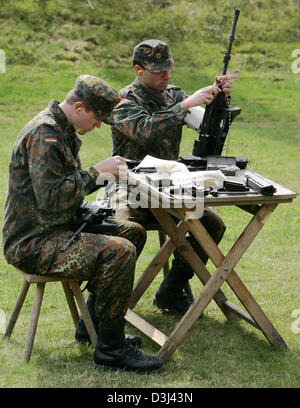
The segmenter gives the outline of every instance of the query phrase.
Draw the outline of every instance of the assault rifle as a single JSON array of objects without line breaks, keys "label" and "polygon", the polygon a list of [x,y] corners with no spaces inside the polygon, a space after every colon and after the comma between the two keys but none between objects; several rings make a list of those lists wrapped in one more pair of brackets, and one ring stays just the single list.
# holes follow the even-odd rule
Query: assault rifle
[{"label": "assault rifle", "polygon": [[[199,136],[195,141],[192,154],[196,156],[221,155],[226,137],[232,122],[241,111],[240,107],[230,108],[230,96],[226,96],[224,92],[220,91],[211,103],[206,106],[204,116],[201,125],[200,124]],[[228,49],[223,58],[224,65],[222,75],[226,74],[231,55],[230,55],[237,22],[239,16],[240,10],[236,8],[229,43]]]},{"label": "assault rifle", "polygon": [[64,246],[60,247],[60,252],[63,252],[71,245],[80,237],[81,232],[86,232],[98,234],[105,234],[113,232],[116,227],[113,223],[108,223],[105,221],[109,216],[113,215],[113,209],[109,205],[109,200],[107,199],[95,200],[97,201],[89,202],[83,201],[78,210],[72,222],[72,227],[75,231],[71,233],[70,237]]}]

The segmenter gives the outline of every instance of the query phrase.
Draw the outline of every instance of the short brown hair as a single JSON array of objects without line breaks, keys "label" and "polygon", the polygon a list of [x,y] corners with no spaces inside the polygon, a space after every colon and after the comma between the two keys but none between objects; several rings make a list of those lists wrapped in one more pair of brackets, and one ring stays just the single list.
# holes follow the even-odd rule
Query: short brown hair
[{"label": "short brown hair", "polygon": [[67,103],[70,105],[72,105],[77,102],[81,102],[84,106],[86,111],[89,112],[92,110],[91,108],[86,101],[84,101],[77,95],[73,89],[67,94],[67,95],[65,99],[66,103]]}]

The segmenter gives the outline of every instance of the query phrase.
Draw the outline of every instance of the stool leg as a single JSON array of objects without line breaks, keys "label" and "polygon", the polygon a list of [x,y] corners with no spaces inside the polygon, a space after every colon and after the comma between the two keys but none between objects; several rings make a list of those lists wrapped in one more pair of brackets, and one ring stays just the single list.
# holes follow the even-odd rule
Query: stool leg
[{"label": "stool leg", "polygon": [[83,296],[79,286],[78,281],[74,280],[69,280],[70,284],[78,305],[82,316],[86,327],[90,337],[93,347],[96,347],[97,339],[97,333],[96,333],[94,325],[92,321]]},{"label": "stool leg", "polygon": [[28,283],[26,279],[24,279],[21,287],[13,310],[8,323],[5,333],[3,337],[5,338],[9,338],[10,337],[13,330],[16,322],[27,294],[30,284],[31,283]]},{"label": "stool leg", "polygon": [[30,359],[36,330],[37,325],[40,311],[44,292],[45,287],[45,283],[37,283],[36,291],[32,310],[31,315],[28,331],[25,347],[24,352],[24,360],[28,363]]},{"label": "stool leg", "polygon": [[66,281],[61,281],[64,291],[66,298],[71,314],[75,327],[77,326],[79,320],[79,316],[75,301],[74,300],[73,294],[71,289],[69,281],[64,280]]}]

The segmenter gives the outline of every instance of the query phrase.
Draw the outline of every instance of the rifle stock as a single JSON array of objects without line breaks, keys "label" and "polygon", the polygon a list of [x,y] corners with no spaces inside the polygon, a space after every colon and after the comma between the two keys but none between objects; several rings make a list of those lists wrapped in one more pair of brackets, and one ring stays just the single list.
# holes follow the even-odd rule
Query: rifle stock
[{"label": "rifle stock", "polygon": [[90,203],[85,201],[79,207],[73,221],[74,224],[73,227],[75,231],[71,233],[70,237],[66,243],[60,248],[60,252],[65,252],[67,248],[72,245],[75,241],[79,239],[81,232],[87,232],[97,234],[109,234],[113,233],[116,229],[116,225],[112,223],[108,223],[104,220],[113,215],[114,211],[109,205],[109,200],[105,199],[101,199]]}]

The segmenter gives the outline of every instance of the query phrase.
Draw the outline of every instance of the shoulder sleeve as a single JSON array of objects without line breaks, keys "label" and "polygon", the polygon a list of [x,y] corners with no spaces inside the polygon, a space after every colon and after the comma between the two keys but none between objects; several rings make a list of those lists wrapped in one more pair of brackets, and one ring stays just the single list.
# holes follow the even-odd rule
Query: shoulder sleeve
[{"label": "shoulder sleeve", "polygon": [[147,108],[138,99],[128,98],[123,98],[116,107],[113,112],[113,118],[114,126],[119,132],[132,139],[136,142],[143,145],[150,145],[153,143],[157,143],[157,140],[164,138],[164,135],[173,130],[175,131],[178,125],[182,125],[186,114],[182,108],[180,102],[176,103],[165,110],[158,111],[151,114],[147,111]]}]

